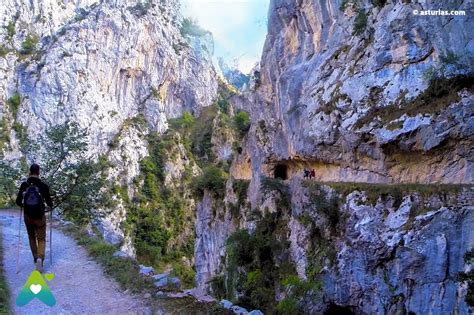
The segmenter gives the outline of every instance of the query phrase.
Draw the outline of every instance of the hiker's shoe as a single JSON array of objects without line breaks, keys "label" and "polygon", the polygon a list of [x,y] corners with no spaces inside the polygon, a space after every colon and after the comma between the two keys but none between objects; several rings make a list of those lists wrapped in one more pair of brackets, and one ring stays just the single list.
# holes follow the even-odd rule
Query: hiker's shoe
[{"label": "hiker's shoe", "polygon": [[40,258],[38,258],[36,262],[36,270],[40,272],[41,274],[43,271],[43,260]]}]

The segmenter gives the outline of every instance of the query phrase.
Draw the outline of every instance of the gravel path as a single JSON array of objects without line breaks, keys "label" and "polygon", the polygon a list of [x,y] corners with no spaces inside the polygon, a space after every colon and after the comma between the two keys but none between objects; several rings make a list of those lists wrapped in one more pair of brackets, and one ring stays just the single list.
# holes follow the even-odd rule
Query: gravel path
[{"label": "gravel path", "polygon": [[34,269],[33,261],[29,247],[26,231],[23,220],[21,226],[22,243],[20,254],[20,272],[16,275],[16,263],[18,236],[19,210],[0,210],[0,223],[2,227],[4,251],[4,264],[6,276],[11,293],[11,303],[14,314],[131,314],[150,314],[143,301],[136,297],[123,293],[116,282],[106,277],[100,266],[87,256],[85,249],[77,245],[74,240],[53,227],[53,266],[49,266],[49,228],[48,226],[47,239],[48,243],[46,252],[45,271],[54,273],[55,277],[48,285],[57,301],[56,305],[50,308],[36,298],[24,307],[16,307],[15,302],[16,298],[30,274]]}]

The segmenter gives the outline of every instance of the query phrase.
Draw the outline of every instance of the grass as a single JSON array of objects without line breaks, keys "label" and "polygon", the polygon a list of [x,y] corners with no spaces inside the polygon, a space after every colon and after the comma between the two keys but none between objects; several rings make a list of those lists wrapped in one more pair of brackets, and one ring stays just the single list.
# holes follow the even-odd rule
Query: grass
[{"label": "grass", "polygon": [[[184,313],[188,313],[192,311],[193,314],[230,314],[224,310],[220,309],[219,305],[211,303],[201,303],[190,297],[181,299],[163,298],[154,298],[156,290],[151,279],[144,277],[139,274],[139,263],[135,260],[129,258],[113,257],[113,253],[119,249],[107,243],[99,237],[90,236],[83,230],[75,226],[71,226],[61,229],[67,234],[75,239],[77,243],[85,248],[89,256],[91,257],[101,265],[106,274],[118,282],[122,290],[128,290],[134,294],[141,294],[150,293],[153,298],[150,301],[153,310],[157,308],[176,312],[178,309]],[[2,279],[0,274],[0,293],[2,293]],[[2,304],[0,304],[0,314],[4,314],[2,311]],[[2,300],[3,294],[0,294],[0,303]]]},{"label": "grass", "polygon": [[126,290],[127,289],[134,293],[150,291],[153,289],[153,283],[149,280],[139,275],[139,263],[131,259],[117,257],[113,257],[113,254],[119,249],[114,246],[107,243],[103,240],[97,237],[90,236],[84,231],[76,227],[68,227],[63,229],[65,233],[75,238],[78,244],[84,247],[89,255],[100,264],[102,265],[106,274],[110,276],[118,282],[122,289]]},{"label": "grass", "polygon": [[0,228],[0,314],[10,314],[10,304],[9,306],[10,292],[4,275],[3,262],[3,242],[1,230]]},{"label": "grass", "polygon": [[354,191],[364,191],[369,202],[374,206],[380,196],[387,196],[389,195],[395,198],[395,200],[401,202],[401,198],[405,195],[411,193],[416,193],[420,195],[420,197],[424,198],[452,193],[455,194],[460,192],[465,188],[473,187],[473,185],[461,184],[415,184],[411,183],[405,184],[384,184],[366,183],[332,182],[321,183],[329,186],[344,196],[346,196]]}]

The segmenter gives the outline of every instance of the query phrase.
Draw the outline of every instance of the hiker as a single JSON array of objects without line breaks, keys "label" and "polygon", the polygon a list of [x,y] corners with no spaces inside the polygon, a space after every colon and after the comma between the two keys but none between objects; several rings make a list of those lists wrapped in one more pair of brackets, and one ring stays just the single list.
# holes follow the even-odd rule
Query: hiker
[{"label": "hiker", "polygon": [[305,168],[304,171],[304,179],[308,178],[310,174],[310,171],[309,170]]},{"label": "hiker", "polygon": [[24,220],[28,235],[31,250],[36,268],[39,272],[43,272],[43,266],[45,255],[46,233],[46,221],[45,212],[50,211],[53,206],[48,185],[42,182],[39,177],[40,173],[40,166],[37,164],[31,164],[30,169],[29,178],[21,184],[16,200],[16,204],[24,209]]},{"label": "hiker", "polygon": [[310,175],[310,179],[315,178],[315,171],[316,170],[312,169]]}]

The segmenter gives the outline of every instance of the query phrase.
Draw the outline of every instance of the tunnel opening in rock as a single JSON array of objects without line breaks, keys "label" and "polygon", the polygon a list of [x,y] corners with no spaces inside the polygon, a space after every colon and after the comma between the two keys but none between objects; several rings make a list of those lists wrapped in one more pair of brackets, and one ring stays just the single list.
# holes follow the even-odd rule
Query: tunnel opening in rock
[{"label": "tunnel opening in rock", "polygon": [[330,307],[324,312],[324,315],[353,315],[355,314],[351,307],[347,307],[338,305],[334,303],[332,303],[328,306]]},{"label": "tunnel opening in rock", "polygon": [[274,173],[274,178],[278,179],[287,180],[288,178],[288,166],[284,164],[279,164],[275,166]]}]

